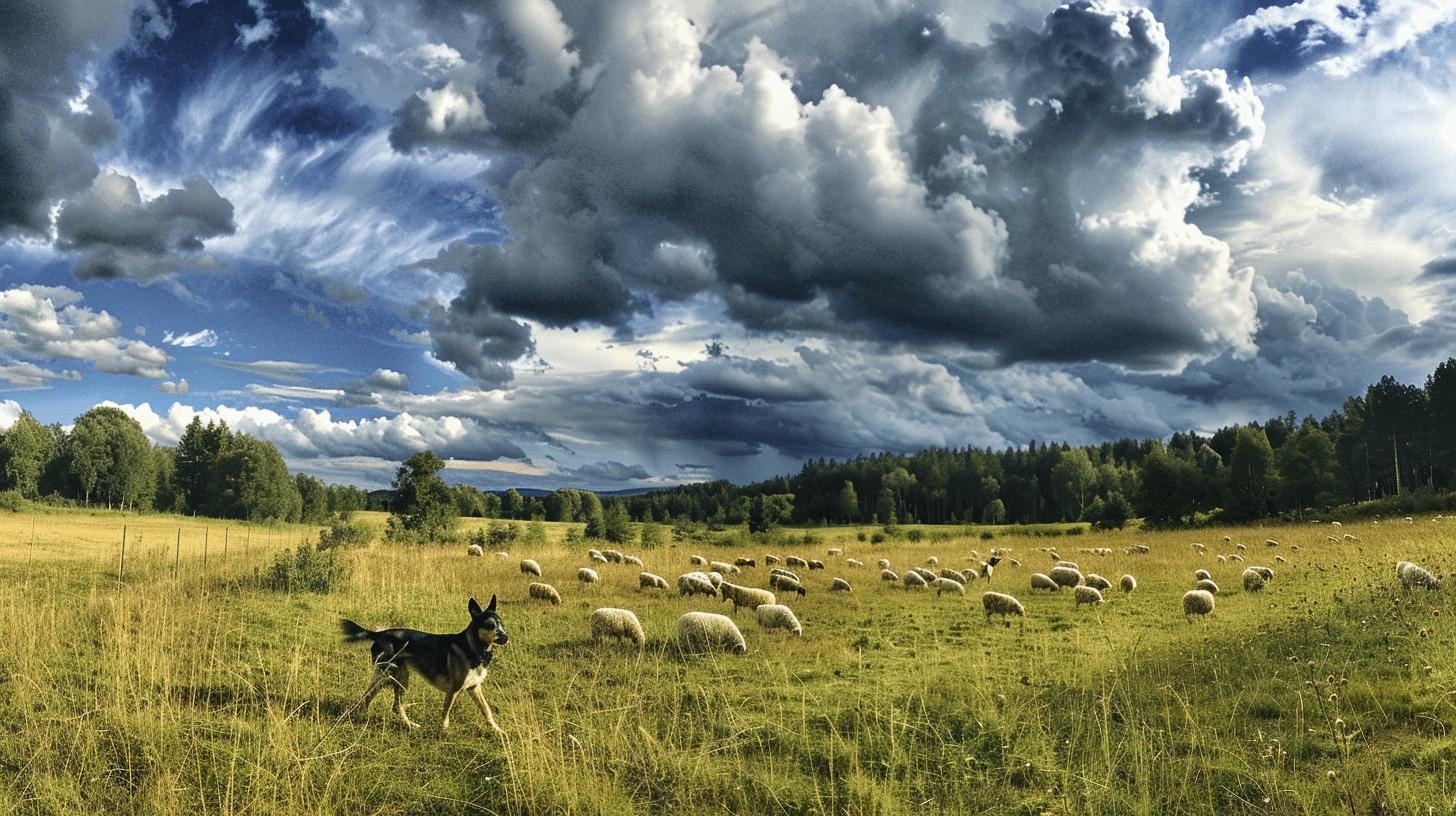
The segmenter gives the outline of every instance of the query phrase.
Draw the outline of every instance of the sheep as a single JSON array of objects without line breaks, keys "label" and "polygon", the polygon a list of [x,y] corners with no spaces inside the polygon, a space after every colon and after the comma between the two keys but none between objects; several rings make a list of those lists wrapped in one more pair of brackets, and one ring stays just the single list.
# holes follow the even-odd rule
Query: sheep
[{"label": "sheep", "polygon": [[778,574],[770,576],[769,583],[770,587],[786,593],[796,593],[801,597],[806,596],[806,590],[797,578],[787,575]]},{"label": "sheep", "polygon": [[935,567],[939,565],[939,560],[937,556],[931,555],[925,560],[925,565],[929,567]]},{"label": "sheep", "polygon": [[1098,592],[1109,590],[1112,586],[1111,582],[1105,578],[1095,573],[1088,573],[1085,578],[1085,585],[1100,591]]},{"label": "sheep", "polygon": [[648,572],[643,572],[639,573],[639,589],[668,589],[669,585],[666,579],[661,576]]},{"label": "sheep", "polygon": [[825,569],[825,564],[821,561],[816,559],[814,560],[810,560],[807,565],[809,570],[820,570]]},{"label": "sheep", "polygon": [[1192,548],[1200,553],[1203,553],[1207,550],[1203,544],[1197,542],[1193,542],[1191,545]]},{"label": "sheep", "polygon": [[709,581],[715,589],[719,589],[724,580],[722,574],[716,571],[709,571],[706,575]]},{"label": "sheep", "polygon": [[[970,583],[978,579],[980,576],[974,568],[967,568],[959,571],[960,580],[965,583]],[[986,575],[987,580],[990,580],[989,571]]]},{"label": "sheep", "polygon": [[830,588],[830,592],[853,592],[849,582],[839,577],[835,577],[832,582]]},{"label": "sheep", "polygon": [[1079,606],[1084,604],[1091,605],[1103,604],[1103,596],[1099,590],[1091,586],[1076,586],[1074,589],[1074,606]]},{"label": "sheep", "polygon": [[906,589],[921,589],[925,588],[928,582],[920,573],[912,571],[907,571],[901,577],[903,585]]},{"label": "sheep", "polygon": [[590,550],[588,554],[590,561],[597,563],[608,563],[608,559],[602,552],[595,550]]},{"label": "sheep", "polygon": [[746,642],[741,632],[731,618],[717,613],[699,612],[689,612],[679,618],[676,625],[676,643],[683,652],[699,653],[709,651],[726,651],[740,655],[746,653]]},{"label": "sheep", "polygon": [[632,611],[618,608],[600,608],[591,613],[589,623],[593,642],[597,642],[610,636],[613,640],[627,639],[640,648],[645,645],[646,637],[638,617]]},{"label": "sheep", "polygon": [[745,567],[752,568],[756,568],[756,563],[755,559],[744,557],[737,557],[734,562],[734,566],[741,568]]},{"label": "sheep", "polygon": [[1340,539],[1334,536],[1326,536],[1325,538],[1326,542],[1339,543]]},{"label": "sheep", "polygon": [[1266,547],[1273,548],[1279,546],[1279,541],[1272,539],[1266,539]]},{"label": "sheep", "polygon": [[739,567],[725,562],[715,560],[710,562],[711,570],[724,575],[733,574],[737,574],[741,571]]},{"label": "sheep", "polygon": [[1275,555],[1275,561],[1282,564],[1287,563],[1287,559],[1286,559],[1281,555]]},{"label": "sheep", "polygon": [[1018,559],[1012,558],[1007,561],[1015,568],[1019,568],[1023,565],[1021,563]]},{"label": "sheep", "polygon": [[732,602],[734,614],[744,607],[752,609],[762,604],[776,604],[777,600],[773,592],[767,590],[739,585],[725,581],[718,587],[723,600]]},{"label": "sheep", "polygon": [[1048,575],[1041,573],[1033,573],[1030,579],[1030,588],[1034,591],[1040,589],[1056,592],[1061,588],[1061,585],[1055,581]]},{"label": "sheep", "polygon": [[1150,547],[1145,544],[1138,544],[1133,547],[1134,551],[1139,554],[1150,554]]},{"label": "sheep", "polygon": [[1251,566],[1247,569],[1258,573],[1266,581],[1272,581],[1274,577],[1274,573],[1272,569],[1262,566]]},{"label": "sheep", "polygon": [[709,562],[704,556],[696,554],[690,556],[690,565],[695,566],[707,566]]},{"label": "sheep", "polygon": [[1345,541],[1359,541],[1358,537],[1357,537],[1352,534],[1346,533],[1341,537]]},{"label": "sheep", "polygon": [[1261,573],[1251,567],[1244,570],[1241,576],[1242,584],[1244,591],[1249,592],[1257,592],[1263,589],[1265,585],[1265,579]]},{"label": "sheep", "polygon": [[542,573],[539,563],[532,559],[522,559],[519,565],[519,569],[522,574],[527,574],[541,577]]},{"label": "sheep", "polygon": [[851,568],[861,568],[864,566],[863,562],[853,558],[846,558],[846,565]]},{"label": "sheep", "polygon": [[882,558],[877,561],[878,566],[881,570],[885,570],[890,568],[890,562],[888,558]]},{"label": "sheep", "polygon": [[827,556],[838,556],[842,554],[843,550],[839,547],[832,547],[827,550]]},{"label": "sheep", "polygon": [[1213,593],[1200,589],[1187,591],[1182,597],[1182,606],[1186,619],[1191,623],[1194,615],[1205,616],[1213,613],[1215,606],[1215,598]]},{"label": "sheep", "polygon": [[790,567],[808,568],[809,564],[806,560],[798,556],[791,555],[787,557],[785,563]]},{"label": "sheep", "polygon": [[776,568],[771,571],[771,575],[778,575],[787,577],[797,581],[802,581],[801,577],[797,574],[789,570],[778,568]]},{"label": "sheep", "polygon": [[1245,544],[1240,543],[1235,545],[1237,550],[1241,552],[1248,550]]},{"label": "sheep", "polygon": [[552,586],[545,583],[534,582],[529,584],[528,589],[528,594],[530,598],[549,601],[553,605],[559,605],[561,601],[558,591]]},{"label": "sheep", "polygon": [[899,575],[892,570],[886,568],[881,570],[880,576],[882,581],[895,582],[899,580]]},{"label": "sheep", "polygon": [[483,557],[484,551],[480,545],[476,544],[470,544],[467,549],[467,555],[471,557]]},{"label": "sheep", "polygon": [[1223,542],[1228,543],[1232,542],[1231,536],[1225,534],[1222,538]]},{"label": "sheep", "polygon": [[700,594],[711,597],[717,597],[717,590],[705,574],[698,572],[691,572],[678,576],[677,585],[680,595],[685,596],[691,596],[695,594]]},{"label": "sheep", "polygon": [[624,555],[623,563],[629,565],[634,565],[640,567],[644,565],[641,559],[634,555]]},{"label": "sheep", "polygon": [[937,572],[937,577],[942,578],[946,578],[957,581],[965,581],[965,576],[959,571],[948,568],[942,568]]},{"label": "sheep", "polygon": [[1125,593],[1131,593],[1137,588],[1137,582],[1134,576],[1130,574],[1124,574],[1121,578],[1119,584],[1121,591]]},{"label": "sheep", "polygon": [[1069,561],[1057,560],[1052,567],[1057,568],[1067,568],[1080,571],[1080,567],[1077,563]]},{"label": "sheep", "polygon": [[592,568],[583,567],[578,570],[577,577],[578,581],[582,583],[597,583],[599,580],[599,574]]},{"label": "sheep", "polygon": [[619,551],[613,549],[609,549],[602,551],[607,560],[612,563],[623,563],[624,555]]},{"label": "sheep", "polygon": [[1077,585],[1082,581],[1083,577],[1082,573],[1077,569],[1073,567],[1058,566],[1052,569],[1049,574],[1052,580],[1062,586],[1069,587],[1073,587]]},{"label": "sheep", "polygon": [[927,569],[919,567],[914,567],[911,571],[919,575],[924,581],[928,585],[934,582],[938,576],[931,572]]},{"label": "sheep", "polygon": [[945,577],[941,577],[936,579],[933,583],[937,596],[943,595],[948,592],[963,596],[965,593],[965,587],[963,583],[954,579]]},{"label": "sheep", "polygon": [[1329,523],[1332,525],[1330,526],[1337,527],[1342,527],[1342,523],[1338,521],[1333,521]]},{"label": "sheep", "polygon": [[1205,569],[1197,569],[1194,574],[1195,580],[1211,580],[1211,574]]},{"label": "sheep", "polygon": [[1229,560],[1240,563],[1244,563],[1244,558],[1237,554],[1229,554]]},{"label": "sheep", "polygon": [[765,554],[763,559],[766,565],[773,565],[779,563],[780,559],[777,555],[771,554]]},{"label": "sheep", "polygon": [[1218,594],[1219,589],[1217,584],[1210,579],[1202,579],[1195,583],[1195,589],[1207,592],[1212,595]]},{"label": "sheep", "polygon": [[1433,591],[1441,589],[1441,582],[1427,570],[1411,562],[1402,561],[1397,563],[1397,573],[1403,587],[1407,590],[1420,587]]},{"label": "sheep", "polygon": [[766,630],[779,628],[787,630],[793,635],[802,637],[803,629],[798,619],[788,606],[780,604],[764,604],[757,607],[755,611],[759,626]]},{"label": "sheep", "polygon": [[1013,615],[1025,618],[1025,607],[1013,596],[997,592],[987,591],[982,594],[982,600],[987,622],[991,621],[993,615],[1001,615],[1009,628],[1009,617]]}]

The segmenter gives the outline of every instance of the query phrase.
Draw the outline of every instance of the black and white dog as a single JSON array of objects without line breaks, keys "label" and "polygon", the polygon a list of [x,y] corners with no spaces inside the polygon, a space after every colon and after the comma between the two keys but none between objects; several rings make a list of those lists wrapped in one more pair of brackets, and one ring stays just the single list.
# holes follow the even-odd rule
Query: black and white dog
[{"label": "black and white dog", "polygon": [[509,639],[496,609],[495,595],[483,610],[474,597],[469,598],[468,609],[471,619],[464,631],[454,634],[435,634],[404,628],[394,628],[374,632],[345,618],[340,624],[346,642],[371,641],[375,675],[360,704],[361,711],[366,711],[374,696],[389,682],[394,686],[394,713],[411,729],[419,726],[406,715],[403,700],[411,670],[445,694],[441,728],[449,728],[452,707],[462,692],[467,692],[482,711],[489,727],[497,734],[503,733],[495,720],[482,690],[495,647],[505,645]]}]

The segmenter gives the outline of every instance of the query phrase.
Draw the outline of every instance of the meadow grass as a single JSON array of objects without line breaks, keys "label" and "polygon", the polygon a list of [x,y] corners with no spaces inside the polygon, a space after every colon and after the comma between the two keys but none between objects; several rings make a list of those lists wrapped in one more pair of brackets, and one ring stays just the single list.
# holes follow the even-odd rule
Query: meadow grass
[{"label": "meadow grass", "polygon": [[[667,644],[677,615],[695,609],[729,612],[722,601],[638,590],[636,566],[599,564],[600,585],[577,585],[585,548],[566,549],[564,525],[549,525],[546,546],[513,545],[510,557],[467,558],[462,547],[384,546],[346,553],[353,570],[344,586],[329,594],[275,593],[252,578],[278,551],[317,533],[316,528],[253,526],[162,516],[69,512],[0,517],[0,779],[0,813],[567,813],[1450,814],[1456,807],[1452,590],[1406,593],[1395,586],[1393,562],[1408,558],[1444,575],[1456,550],[1456,521],[1112,533],[1044,538],[925,528],[922,541],[859,542],[854,528],[784,531],[795,543],[687,544],[633,552],[670,581],[688,569],[688,555],[759,557],[740,582],[765,586],[764,551],[824,559],[828,570],[805,572],[808,597],[786,599],[804,624],[804,638],[760,630],[747,611],[738,616],[749,654],[682,657]],[[340,643],[338,618],[448,632],[463,628],[467,597],[495,594],[511,640],[494,662],[486,693],[507,736],[495,740],[469,704],[457,708],[448,733],[437,724],[442,695],[417,680],[407,695],[418,732],[397,727],[384,694],[366,715],[354,709],[370,673],[367,647]],[[1009,547],[1023,567],[1000,566],[988,587],[1014,594],[1027,606],[1025,622],[987,624],[978,601],[984,580],[956,598],[883,585],[874,562],[884,556],[900,571],[935,553],[944,566],[962,566],[994,546]],[[1132,572],[1140,585],[1131,596],[1111,590],[1102,607],[1074,609],[1070,593],[1030,593],[1027,577],[1053,562],[1043,546],[1112,580]],[[600,605],[634,609],[649,635],[646,649],[591,645],[586,617]],[[1222,589],[1214,616],[1187,624],[1178,604],[1197,567],[1209,568]],[[560,607],[528,600],[520,557],[535,557],[564,598]],[[1238,542],[1248,563],[1274,567],[1277,578],[1260,594],[1240,591],[1241,564],[1217,562]],[[116,578],[122,524],[128,537],[126,577]],[[825,591],[834,575],[853,582],[852,595]],[[181,567],[173,576],[177,528],[183,529]],[[1357,534],[1357,542],[1327,542],[1330,532]],[[1111,547],[1108,557],[1079,551]],[[1150,554],[1123,551],[1143,542]]]}]

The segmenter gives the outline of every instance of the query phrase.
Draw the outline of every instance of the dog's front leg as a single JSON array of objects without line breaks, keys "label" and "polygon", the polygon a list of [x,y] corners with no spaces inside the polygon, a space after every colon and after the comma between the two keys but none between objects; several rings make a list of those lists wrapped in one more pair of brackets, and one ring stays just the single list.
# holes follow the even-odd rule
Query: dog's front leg
[{"label": "dog's front leg", "polygon": [[497,723],[493,715],[491,708],[486,700],[481,687],[479,685],[471,687],[470,692],[471,696],[481,710],[485,718],[488,725],[496,735],[503,735],[504,733]]},{"label": "dog's front leg", "polygon": [[442,718],[442,729],[448,729],[450,725],[450,715],[453,707],[460,693],[459,689],[446,693],[443,709]]}]

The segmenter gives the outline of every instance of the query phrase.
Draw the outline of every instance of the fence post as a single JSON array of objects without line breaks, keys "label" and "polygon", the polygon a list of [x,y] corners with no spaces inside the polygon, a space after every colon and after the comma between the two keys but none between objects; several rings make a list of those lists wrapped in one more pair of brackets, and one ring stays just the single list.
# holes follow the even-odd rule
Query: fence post
[{"label": "fence post", "polygon": [[177,531],[175,556],[174,557],[174,568],[173,572],[174,578],[178,577],[180,564],[180,548],[181,528],[179,527]]},{"label": "fence post", "polygon": [[118,577],[118,583],[122,582],[124,578],[125,554],[126,541],[127,537],[127,527],[124,523],[123,530],[123,534],[121,542]]}]

